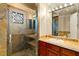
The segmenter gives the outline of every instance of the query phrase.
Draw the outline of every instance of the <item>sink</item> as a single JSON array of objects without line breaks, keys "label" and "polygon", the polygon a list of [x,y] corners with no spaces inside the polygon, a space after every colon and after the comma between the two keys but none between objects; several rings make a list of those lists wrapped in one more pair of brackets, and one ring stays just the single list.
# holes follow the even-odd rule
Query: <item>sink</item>
[{"label": "sink", "polygon": [[48,42],[53,43],[53,42],[56,43],[61,43],[65,42],[61,39],[52,38],[48,40]]}]

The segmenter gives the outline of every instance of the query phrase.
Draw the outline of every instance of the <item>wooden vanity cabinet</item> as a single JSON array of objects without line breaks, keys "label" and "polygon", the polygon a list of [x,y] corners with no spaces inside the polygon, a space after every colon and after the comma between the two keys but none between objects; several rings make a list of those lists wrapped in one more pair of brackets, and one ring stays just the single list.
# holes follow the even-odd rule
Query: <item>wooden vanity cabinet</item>
[{"label": "wooden vanity cabinet", "polygon": [[39,48],[38,52],[39,56],[79,56],[79,52],[74,51],[69,49],[64,48],[56,45],[47,43],[45,42],[39,41]]}]

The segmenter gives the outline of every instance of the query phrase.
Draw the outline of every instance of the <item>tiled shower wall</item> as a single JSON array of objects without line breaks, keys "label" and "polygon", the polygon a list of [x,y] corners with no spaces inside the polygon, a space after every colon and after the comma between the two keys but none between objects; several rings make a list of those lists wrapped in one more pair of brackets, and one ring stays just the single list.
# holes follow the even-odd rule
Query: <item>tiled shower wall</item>
[{"label": "tiled shower wall", "polygon": [[[0,55],[7,55],[7,24],[6,13],[7,5],[5,4],[0,4]],[[3,8],[3,6],[4,6],[4,7]]]}]

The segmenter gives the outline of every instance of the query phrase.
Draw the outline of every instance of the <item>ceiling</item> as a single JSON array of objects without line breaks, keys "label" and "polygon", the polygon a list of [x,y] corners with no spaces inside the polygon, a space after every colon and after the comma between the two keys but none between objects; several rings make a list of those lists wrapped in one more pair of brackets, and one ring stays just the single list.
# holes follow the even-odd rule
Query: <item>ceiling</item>
[{"label": "ceiling", "polygon": [[36,4],[34,3],[23,3],[24,5],[34,10],[38,9],[37,8]]}]

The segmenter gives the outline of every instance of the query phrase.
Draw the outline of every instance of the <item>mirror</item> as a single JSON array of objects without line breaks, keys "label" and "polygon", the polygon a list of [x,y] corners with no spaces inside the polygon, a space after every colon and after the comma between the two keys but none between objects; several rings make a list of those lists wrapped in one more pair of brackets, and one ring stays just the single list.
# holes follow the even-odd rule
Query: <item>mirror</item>
[{"label": "mirror", "polygon": [[79,6],[78,8],[79,4],[74,4],[72,5],[58,9],[59,10],[54,10],[52,13],[52,35],[56,36],[60,36],[65,37],[71,39],[79,39],[79,10],[78,12],[79,8]]},{"label": "mirror", "polygon": [[54,16],[56,17],[53,17],[52,22],[52,34],[56,36],[58,36],[58,16]]},{"label": "mirror", "polygon": [[32,18],[34,19],[30,19],[26,20],[26,24],[27,28],[26,27],[27,34],[33,34],[37,33],[38,29],[37,31],[38,26],[37,28],[38,24],[37,17]]}]

